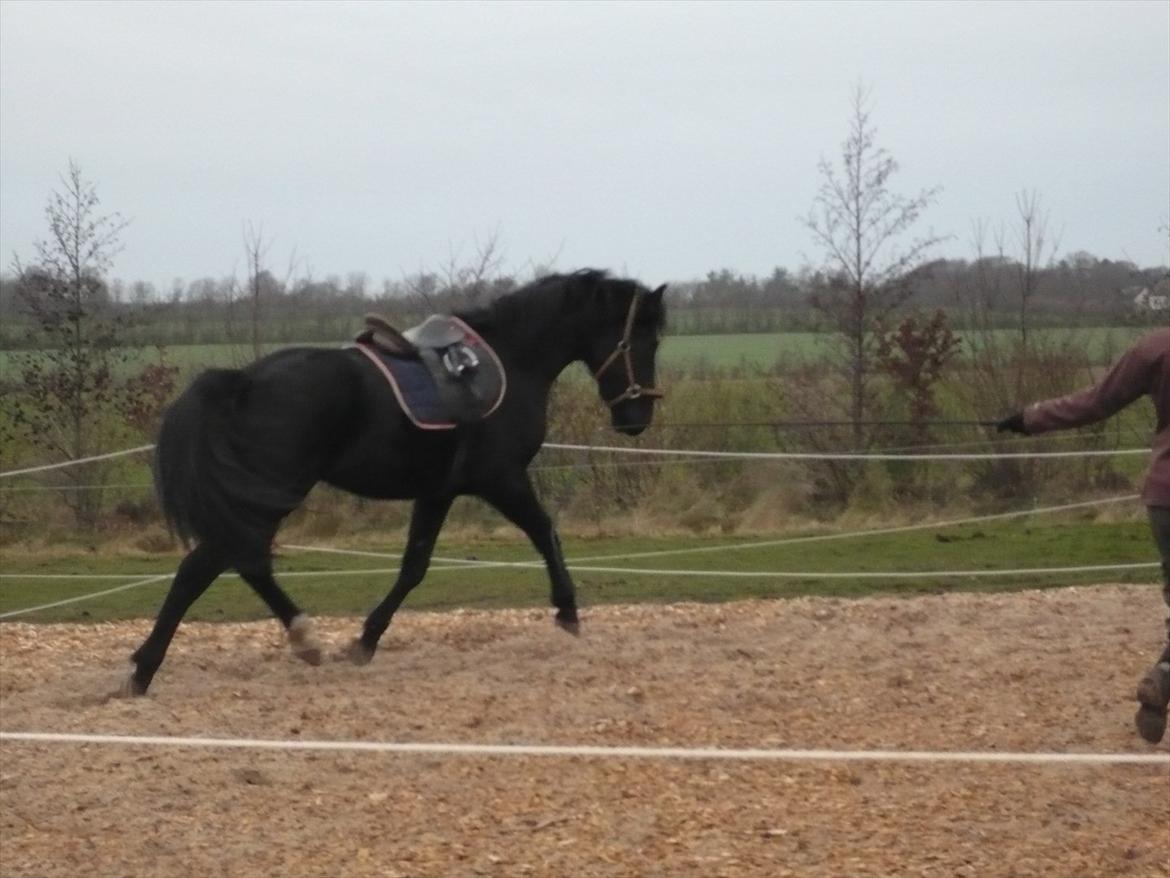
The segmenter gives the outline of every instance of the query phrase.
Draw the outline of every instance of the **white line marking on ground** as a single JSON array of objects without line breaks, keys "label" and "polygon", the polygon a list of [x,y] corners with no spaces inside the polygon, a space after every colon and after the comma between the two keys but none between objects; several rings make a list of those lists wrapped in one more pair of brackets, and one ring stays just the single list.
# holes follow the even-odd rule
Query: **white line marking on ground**
[{"label": "white line marking on ground", "polygon": [[[1137,500],[1139,495],[1129,494],[1059,505],[940,521],[835,533],[807,535],[722,545],[588,556],[565,559],[568,564],[598,561],[657,557],[739,550],[884,535],[922,530],[940,529],[978,523],[1066,511],[1108,504]],[[393,559],[402,558],[400,553],[385,553],[293,544],[282,544],[283,548],[296,550]],[[480,562],[433,555],[432,560],[444,563],[472,566]],[[540,568],[544,566],[542,561],[512,562],[514,566]]]},{"label": "white line marking on ground", "polygon": [[[1145,569],[1160,566],[1155,562],[1075,567],[1025,568],[1005,570],[951,571],[847,572],[675,570],[635,568],[582,567],[583,562],[696,554],[872,536],[929,529],[935,529],[1070,510],[1137,499],[1138,495],[1123,495],[1075,503],[942,521],[838,533],[810,535],[714,546],[589,556],[567,560],[571,571],[639,575],[718,576],[737,578],[810,578],[833,579],[927,578],[933,576],[963,576],[1036,575]],[[473,560],[434,556],[432,560],[444,566],[430,567],[431,572],[490,568],[542,569],[542,561],[513,562]],[[171,574],[160,574],[153,578],[40,606],[0,613],[1,620],[67,604],[75,603],[167,578]],[[356,556],[400,559],[401,554],[282,543],[277,548]],[[281,572],[280,578],[330,576],[393,575],[396,568],[358,570]],[[0,574],[0,579],[89,578],[93,579],[126,578],[115,574]]]},{"label": "white line marking on ground", "polygon": [[[837,453],[795,452],[729,452],[677,449],[662,449],[614,446],[591,446],[557,443],[546,443],[541,447],[546,449],[627,454],[682,456],[696,458],[762,460],[920,460],[924,461],[1053,458],[1117,456],[1148,454],[1148,449],[1138,448],[1041,452],[1000,452],[965,454],[941,454],[937,453],[917,454],[845,452]],[[155,446],[151,444],[84,458],[1,472],[0,479],[48,471],[152,450]]]},{"label": "white line marking on ground", "polygon": [[1141,448],[1040,452],[1004,452],[949,454],[931,453],[920,454],[843,452],[834,453],[820,452],[733,452],[675,449],[662,449],[620,446],[586,446],[556,443],[545,443],[542,447],[546,449],[570,450],[624,454],[676,456],[703,458],[758,460],[813,460],[962,461],[1008,459],[1097,457],[1149,454],[1149,449]]},{"label": "white line marking on ground", "polygon": [[[68,573],[38,574],[6,573],[0,575],[0,579],[35,580],[53,580],[70,579],[93,580],[123,580],[135,578],[135,575],[119,574],[104,574]],[[289,578],[321,576],[353,576],[367,574],[381,574],[396,573],[399,568],[370,568],[368,569],[357,569],[310,571],[283,571],[276,574],[279,578]],[[232,570],[220,575],[224,577],[234,577],[239,578],[239,574]],[[173,576],[172,572],[149,574],[163,577]]]},{"label": "white line marking on ground", "polygon": [[[799,571],[637,568],[580,565],[568,562],[567,567],[571,572],[671,576],[700,576],[737,578],[880,579],[886,578],[907,579],[942,577],[985,577],[1041,575],[1151,569],[1161,567],[1160,562],[1129,562],[1099,565],[995,569],[896,571]],[[464,571],[491,569],[541,569],[544,562],[521,562],[450,559],[438,559],[458,565],[434,567],[430,572],[459,570]],[[287,548],[345,554],[344,550],[289,545]]]},{"label": "white line marking on ground", "polygon": [[1098,753],[795,749],[711,748],[628,746],[436,743],[257,739],[20,732],[0,732],[0,741],[55,744],[95,744],[100,745],[293,751],[298,750],[470,756],[513,756],[761,761],[818,761],[911,762],[1111,765],[1136,764],[1170,765],[1170,753]]},{"label": "white line marking on ground", "polygon": [[[581,566],[570,565],[567,569],[579,573],[603,573],[628,575],[781,579],[928,579],[938,577],[981,577],[1074,574],[1109,571],[1152,569],[1161,567],[1159,562],[1136,563],[1071,567],[1027,568],[983,570],[921,571],[742,571],[661,569]],[[75,603],[171,578],[168,573],[113,588],[41,605],[0,613],[0,620],[33,613],[37,611]],[[536,567],[528,562],[467,562],[468,566],[435,566],[430,572],[473,571],[486,569],[517,568],[532,570]],[[353,571],[304,571],[278,574],[278,578],[321,576],[386,575],[397,574],[396,568]]]},{"label": "white line marking on ground", "polygon": [[98,455],[51,464],[0,472],[0,478],[4,478],[41,472],[63,468],[97,461],[109,459],[152,450],[155,446],[151,444]]},{"label": "white line marking on ground", "polygon": [[[163,573],[123,585],[54,602],[7,612],[0,614],[0,620],[33,613],[37,611],[75,603],[172,578],[173,573]],[[323,576],[335,577],[373,574],[388,575],[397,573],[397,567],[376,569],[329,571],[304,571],[286,572],[278,574],[279,578],[289,578]],[[0,579],[47,579],[78,578],[84,579],[113,578],[125,579],[129,577],[116,575],[78,574],[0,574]],[[437,566],[430,569],[436,571],[467,569],[462,567]],[[237,572],[222,574],[239,578]]]},{"label": "white line marking on ground", "polygon": [[[774,571],[637,568],[567,565],[569,571],[577,573],[601,573],[631,575],[744,578],[816,579],[927,579],[937,577],[985,577],[1043,575],[1148,569],[1161,568],[1160,562],[1136,562],[1102,565],[1001,569],[898,571]],[[465,568],[435,568],[444,570],[465,569],[531,567],[527,562],[490,562],[484,561]]]},{"label": "white line marking on ground", "polygon": [[28,614],[38,611],[83,601],[96,597],[114,593],[146,585],[170,578],[171,574],[162,574],[101,591],[36,606],[0,613],[0,620]]}]

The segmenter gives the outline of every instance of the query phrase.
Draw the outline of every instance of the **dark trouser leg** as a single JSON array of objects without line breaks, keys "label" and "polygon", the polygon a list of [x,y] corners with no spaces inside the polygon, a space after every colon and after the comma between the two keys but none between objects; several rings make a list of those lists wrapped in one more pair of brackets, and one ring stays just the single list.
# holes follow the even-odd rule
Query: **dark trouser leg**
[{"label": "dark trouser leg", "polygon": [[1164,735],[1167,721],[1167,706],[1170,701],[1170,508],[1151,506],[1148,511],[1152,534],[1161,556],[1163,575],[1162,593],[1167,609],[1166,623],[1167,641],[1159,660],[1147,673],[1138,684],[1137,695],[1140,706],[1135,718],[1137,729],[1144,739],[1152,743],[1158,743]]},{"label": "dark trouser leg", "polygon": [[1170,508],[1164,507],[1152,506],[1147,508],[1152,533],[1160,554],[1163,575],[1162,592],[1163,600],[1166,606],[1166,623],[1167,645],[1162,657],[1161,661],[1170,661]]}]

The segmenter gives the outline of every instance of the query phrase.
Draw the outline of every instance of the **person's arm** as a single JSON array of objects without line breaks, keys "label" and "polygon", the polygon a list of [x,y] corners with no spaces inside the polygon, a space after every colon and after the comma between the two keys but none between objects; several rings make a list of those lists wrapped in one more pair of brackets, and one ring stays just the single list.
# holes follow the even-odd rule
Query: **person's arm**
[{"label": "person's arm", "polygon": [[1154,378],[1156,362],[1142,346],[1136,345],[1128,350],[1099,382],[1092,386],[1066,396],[1034,403],[1022,410],[1022,432],[1030,434],[1091,424],[1109,417],[1150,391]]}]

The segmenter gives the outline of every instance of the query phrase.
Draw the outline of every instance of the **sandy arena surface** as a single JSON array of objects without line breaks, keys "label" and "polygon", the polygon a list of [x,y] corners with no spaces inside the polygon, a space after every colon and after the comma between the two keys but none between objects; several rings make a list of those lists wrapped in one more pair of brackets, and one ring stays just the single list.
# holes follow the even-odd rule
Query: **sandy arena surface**
[{"label": "sandy arena surface", "polygon": [[[106,701],[149,621],[89,626],[0,624],[0,726],[3,730],[319,739],[808,748],[1168,753],[1170,740],[1150,748],[1132,730],[1134,683],[1156,655],[1163,611],[1156,587],[1101,586],[1014,594],[591,608],[577,640],[555,629],[546,610],[400,614],[371,665],[307,666],[290,657],[276,623],[184,625],[147,699]],[[1170,876],[1170,766],[1123,766],[740,762],[312,753],[27,743],[0,742],[0,876],[135,878],[139,876],[556,876],[562,878],[613,876]],[[336,648],[357,631],[358,620],[320,620],[319,631]]]}]

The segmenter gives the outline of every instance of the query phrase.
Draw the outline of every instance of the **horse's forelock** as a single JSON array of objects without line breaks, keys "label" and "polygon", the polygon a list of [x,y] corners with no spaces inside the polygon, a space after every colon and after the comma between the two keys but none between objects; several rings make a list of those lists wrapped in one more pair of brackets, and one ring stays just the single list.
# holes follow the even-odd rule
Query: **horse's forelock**
[{"label": "horse's forelock", "polygon": [[592,307],[593,311],[605,323],[623,322],[627,317],[631,302],[639,290],[643,295],[636,317],[637,325],[648,325],[661,330],[665,321],[665,310],[660,296],[651,295],[648,290],[635,280],[609,277],[604,270],[585,269],[567,277],[576,282],[576,295],[584,300],[582,304]]}]

